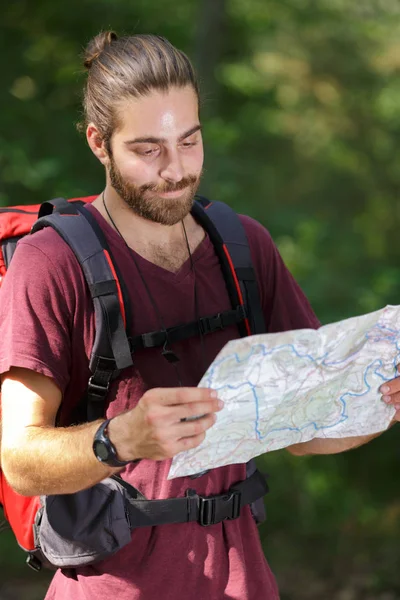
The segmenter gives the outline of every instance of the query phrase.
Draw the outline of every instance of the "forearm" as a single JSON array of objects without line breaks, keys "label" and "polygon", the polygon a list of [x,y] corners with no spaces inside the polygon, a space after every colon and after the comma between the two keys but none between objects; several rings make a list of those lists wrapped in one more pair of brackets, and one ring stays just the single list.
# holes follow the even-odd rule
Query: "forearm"
[{"label": "forearm", "polygon": [[104,465],[97,460],[92,449],[92,442],[96,431],[101,421],[65,428],[56,427],[27,427],[22,436],[12,443],[8,440],[6,448],[2,453],[2,467],[5,475],[11,486],[18,492],[27,496],[72,493],[90,487],[118,470]]},{"label": "forearm", "polygon": [[315,438],[307,442],[297,444],[287,447],[287,450],[292,454],[297,456],[317,454],[334,454],[343,452],[360,446],[367,443],[379,435],[379,434],[368,436],[362,436],[343,438]]},{"label": "forearm", "polygon": [[[13,488],[20,493],[28,496],[72,493],[92,486],[121,469],[106,467],[97,461],[92,448],[95,433],[101,421],[65,428],[53,427],[61,401],[61,394],[51,379],[35,373],[16,370],[5,376],[2,387],[3,433],[1,456],[4,474]],[[215,422],[217,413],[223,406],[215,391],[207,388],[180,387],[176,388],[154,388],[145,392],[135,407],[112,418],[107,428],[107,433],[120,461],[151,460],[167,460],[185,450],[197,447],[205,439],[205,433]]]},{"label": "forearm", "polygon": [[[369,442],[382,434],[384,432],[379,432],[371,435],[340,438],[315,438],[307,442],[297,444],[287,447],[287,450],[292,454],[297,456],[317,454],[334,454],[344,452],[356,448]],[[393,426],[398,421],[394,420],[390,423],[389,428]]]}]

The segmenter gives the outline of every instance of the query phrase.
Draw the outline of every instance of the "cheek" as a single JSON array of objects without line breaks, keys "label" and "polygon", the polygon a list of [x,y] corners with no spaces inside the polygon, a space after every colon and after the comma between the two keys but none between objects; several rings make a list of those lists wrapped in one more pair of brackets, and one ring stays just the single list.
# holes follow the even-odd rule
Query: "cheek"
[{"label": "cheek", "polygon": [[186,164],[186,171],[191,174],[200,174],[203,166],[204,155],[203,150],[203,146],[198,144],[192,151],[188,157],[187,155]]},{"label": "cheek", "polygon": [[119,157],[117,164],[118,168],[123,179],[134,185],[138,186],[146,184],[152,180],[152,176],[154,176],[154,166],[153,168],[136,157],[133,153],[128,153],[130,154]]}]

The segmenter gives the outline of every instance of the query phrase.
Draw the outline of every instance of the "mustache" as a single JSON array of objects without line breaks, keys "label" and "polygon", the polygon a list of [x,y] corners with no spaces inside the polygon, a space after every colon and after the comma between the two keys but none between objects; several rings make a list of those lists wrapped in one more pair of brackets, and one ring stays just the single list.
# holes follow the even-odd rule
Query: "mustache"
[{"label": "mustache", "polygon": [[193,175],[189,175],[178,182],[174,184],[170,183],[166,183],[162,185],[150,184],[146,184],[140,187],[140,192],[143,193],[149,191],[161,194],[171,192],[180,191],[188,187],[194,186],[201,177]]}]

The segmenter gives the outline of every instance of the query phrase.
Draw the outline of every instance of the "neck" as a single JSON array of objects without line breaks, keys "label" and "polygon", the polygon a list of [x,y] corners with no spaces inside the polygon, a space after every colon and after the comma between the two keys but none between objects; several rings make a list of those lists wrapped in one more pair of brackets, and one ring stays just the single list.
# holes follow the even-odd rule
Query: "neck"
[{"label": "neck", "polygon": [[136,215],[115,192],[107,194],[109,188],[107,186],[104,193],[105,199],[103,204],[103,193],[96,199],[93,204],[106,220],[122,237],[125,243],[133,250],[149,261],[172,272],[177,272],[189,257],[193,253],[204,238],[205,234],[203,229],[189,213],[182,221],[173,226],[167,226],[151,222]]}]

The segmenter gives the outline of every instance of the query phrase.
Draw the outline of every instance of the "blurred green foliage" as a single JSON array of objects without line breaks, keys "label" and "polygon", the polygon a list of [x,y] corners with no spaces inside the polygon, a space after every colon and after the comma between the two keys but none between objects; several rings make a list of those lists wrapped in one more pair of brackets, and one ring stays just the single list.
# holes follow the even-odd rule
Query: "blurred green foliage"
[{"label": "blurred green foliage", "polygon": [[[112,28],[121,33],[150,32],[165,36],[191,56],[198,69],[203,89],[202,113],[206,153],[206,167],[202,192],[260,220],[270,230],[292,272],[300,282],[323,323],[400,303],[400,253],[397,247],[400,216],[400,4],[398,0],[201,0],[150,1],[85,0],[56,3],[51,0],[14,0],[2,8],[0,47],[2,82],[0,96],[0,205],[37,203],[54,196],[79,196],[101,191],[104,173],[73,126],[80,118],[80,96],[85,77],[79,56],[87,41],[100,30]],[[365,447],[344,455],[298,459],[278,451],[260,459],[261,467],[270,472],[272,493],[267,500],[269,519],[261,531],[266,554],[279,580],[283,600],[322,599],[353,600],[392,600],[400,597],[399,557],[400,503],[398,432],[396,428]],[[18,561],[11,551],[11,536],[0,537],[1,565],[11,573]],[[29,571],[23,571],[22,578],[29,582]]]}]

